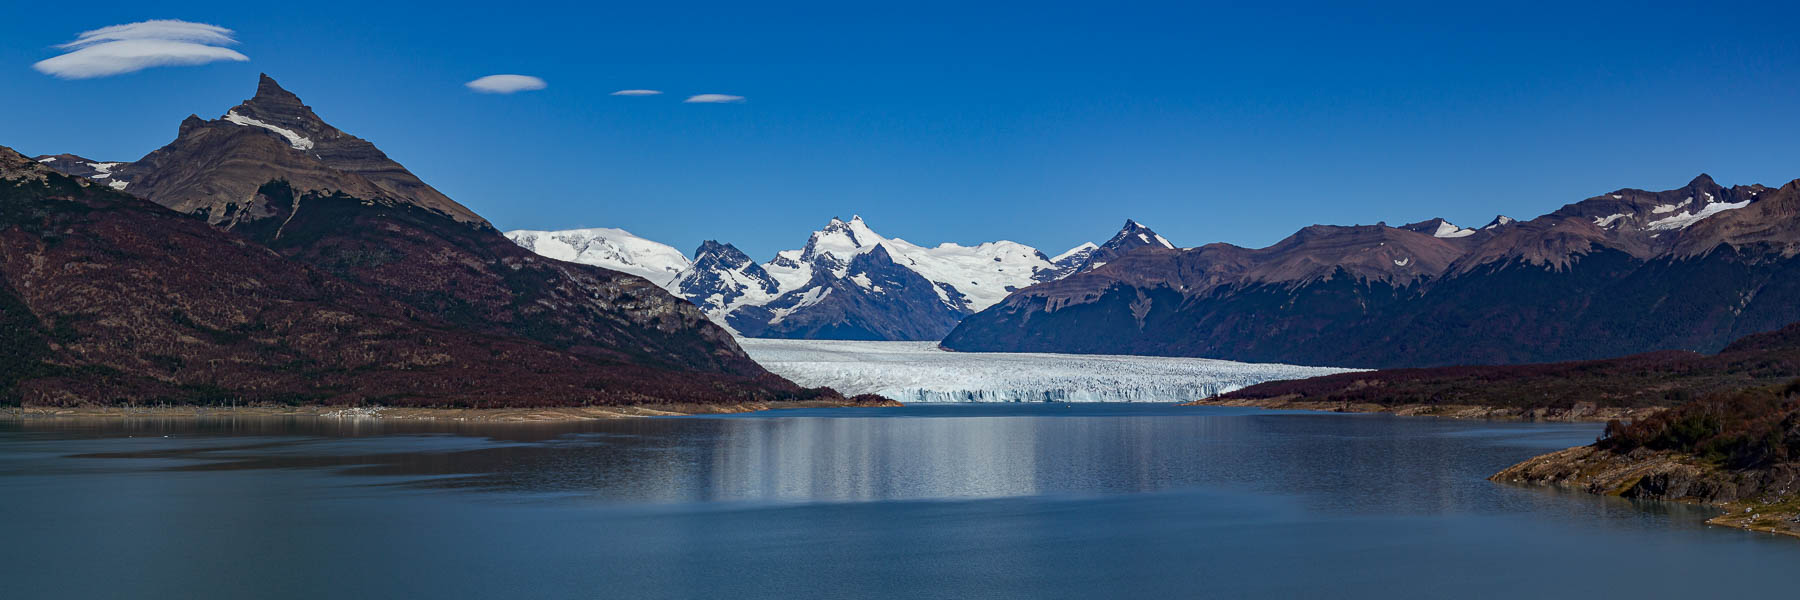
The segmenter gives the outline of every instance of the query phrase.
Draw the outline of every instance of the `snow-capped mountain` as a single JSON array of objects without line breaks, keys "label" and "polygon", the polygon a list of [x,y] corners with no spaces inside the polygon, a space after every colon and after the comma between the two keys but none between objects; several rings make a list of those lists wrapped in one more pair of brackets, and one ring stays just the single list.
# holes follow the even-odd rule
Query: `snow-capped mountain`
[{"label": "snow-capped mountain", "polygon": [[1066,277],[1090,265],[1099,266],[1094,257],[1118,257],[1142,247],[1173,248],[1172,244],[1148,228],[1131,221],[1106,244],[1083,243],[1052,258],[1031,246],[1005,240],[969,246],[952,243],[924,246],[878,234],[858,215],[847,221],[835,218],[811,234],[802,248],[781,251],[760,265],[730,243],[708,240],[695,250],[692,261],[673,248],[617,229],[586,229],[559,231],[514,231],[506,234],[513,242],[547,257],[598,266],[643,276],[696,304],[715,321],[747,337],[882,340],[938,340],[964,317],[995,305],[1017,290]]},{"label": "snow-capped mountain", "polygon": [[672,283],[676,275],[688,269],[690,262],[685,255],[673,247],[634,235],[624,229],[610,228],[589,228],[557,231],[516,230],[505,233],[506,237],[521,246],[549,258],[603,267],[643,277],[663,287],[674,290]]},{"label": "snow-capped mountain", "polygon": [[803,248],[782,251],[766,263],[756,265],[731,245],[710,242],[698,249],[692,269],[678,276],[672,286],[715,318],[745,335],[759,337],[860,339],[937,339],[964,316],[997,303],[1015,290],[1073,271],[1064,266],[1074,260],[1084,260],[1094,244],[1083,244],[1053,260],[1033,247],[1006,240],[970,246],[948,243],[928,247],[878,234],[858,215],[847,221],[835,218],[810,236]]},{"label": "snow-capped mountain", "polygon": [[1089,261],[1107,264],[1030,288],[962,321],[942,344],[956,351],[1152,354],[1282,363],[1369,367],[1405,367],[1584,360],[1659,350],[1718,351],[1733,340],[1800,320],[1800,179],[1778,188],[1760,185],[1721,186],[1704,174],[1680,188],[1662,191],[1623,189],[1576,202],[1527,221],[1500,216],[1478,230],[1435,219],[1407,225],[1309,226],[1264,249],[1218,243],[1180,250],[1145,250],[1108,260],[1097,253]]},{"label": "snow-capped mountain", "polygon": [[668,288],[699,306],[716,321],[723,323],[726,316],[742,305],[760,306],[774,299],[780,292],[780,285],[763,267],[732,245],[707,239],[697,250],[689,268],[678,274]]},{"label": "snow-capped mountain", "polygon": [[1167,249],[1175,249],[1174,245],[1151,229],[1136,222],[1128,219],[1120,231],[1105,243],[1091,250],[1075,272],[1085,272],[1098,268],[1119,257],[1143,247],[1153,247]]}]

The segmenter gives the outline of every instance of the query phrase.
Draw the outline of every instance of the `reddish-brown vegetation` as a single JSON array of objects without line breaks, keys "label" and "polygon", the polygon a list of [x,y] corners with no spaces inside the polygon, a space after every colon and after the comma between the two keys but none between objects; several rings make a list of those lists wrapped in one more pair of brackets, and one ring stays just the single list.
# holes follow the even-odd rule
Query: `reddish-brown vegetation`
[{"label": "reddish-brown vegetation", "polygon": [[[762,370],[694,309],[629,276],[561,263],[526,264],[502,245],[459,248],[441,239],[465,230],[477,237],[484,226],[440,218],[397,223],[343,219],[320,241],[349,240],[354,244],[320,245],[319,266],[282,256],[271,248],[151,203],[40,168],[7,148],[0,150],[0,270],[0,402],[39,405],[146,403],[308,403],[483,407],[762,402],[788,400],[844,400],[829,389],[804,389]],[[382,232],[408,236],[396,262],[334,263],[380,250]],[[462,257],[468,275],[418,262],[430,256]],[[497,284],[537,285],[517,292]],[[382,277],[413,277],[404,285]]]}]

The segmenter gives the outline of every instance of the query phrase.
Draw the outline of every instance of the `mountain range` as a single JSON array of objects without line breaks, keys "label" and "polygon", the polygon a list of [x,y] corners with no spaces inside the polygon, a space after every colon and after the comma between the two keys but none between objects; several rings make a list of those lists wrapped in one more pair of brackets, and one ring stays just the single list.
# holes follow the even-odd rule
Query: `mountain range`
[{"label": "mountain range", "polygon": [[1114,258],[1097,268],[1034,286],[961,321],[941,345],[958,351],[1020,351],[1163,355],[1371,368],[1549,362],[1600,358],[1657,350],[1719,351],[1733,340],[1800,320],[1800,181],[1777,188],[1755,185],[1725,188],[1703,174],[1681,188],[1658,192],[1624,189],[1577,202],[1527,222],[1501,217],[1479,229],[1459,227],[1439,219],[1401,226],[1311,226],[1265,249],[1213,244],[1187,249],[1145,248]]},{"label": "mountain range", "polygon": [[752,337],[872,340],[939,340],[966,316],[993,305],[1015,291],[1103,265],[1106,260],[1145,246],[1174,247],[1150,229],[1131,221],[1106,244],[1085,243],[1053,257],[1027,245],[1003,240],[970,246],[947,243],[929,247],[877,234],[859,215],[847,221],[833,218],[799,249],[782,251],[761,264],[728,243],[708,241],[696,249],[691,260],[674,248],[615,229],[596,228],[555,231],[513,231],[506,234],[513,241],[544,256],[604,267],[647,277],[697,305],[711,318],[739,334]]},{"label": "mountain range", "polygon": [[[694,373],[716,391],[748,381],[748,397],[769,398],[811,394],[763,371],[738,348],[732,336],[937,341],[950,350],[1141,354],[1372,368],[1584,360],[1659,350],[1719,351],[1733,340],[1800,321],[1800,185],[1723,187],[1703,174],[1681,188],[1658,192],[1626,189],[1586,199],[1528,221],[1501,217],[1474,229],[1435,219],[1405,225],[1311,226],[1265,249],[1217,243],[1183,249],[1132,220],[1103,244],[1083,244],[1054,256],[1012,241],[926,246],[880,235],[859,217],[832,219],[800,246],[759,263],[726,242],[706,241],[689,256],[619,229],[499,232],[481,217],[419,179],[372,144],[333,127],[266,75],[253,98],[211,120],[188,116],[172,142],[134,162],[109,162],[68,154],[10,158],[15,203],[88,206],[121,223],[155,211],[124,209],[118,198],[139,198],[279,257],[301,279],[324,277],[361,297],[390,302],[414,326],[529,343],[601,373]],[[103,315],[107,310],[38,297],[21,272],[7,293],[21,328],[68,332],[79,320],[58,321],[58,311]],[[158,308],[177,338],[223,328]],[[636,383],[582,383],[595,391],[579,401],[621,402]],[[167,383],[175,374],[107,359],[106,368]],[[63,239],[40,222],[13,226],[47,239]],[[36,358],[74,369],[82,359],[52,353]]]},{"label": "mountain range", "polygon": [[0,358],[0,397],[11,403],[258,401],[485,407],[496,406],[679,403],[747,403],[786,400],[846,400],[829,389],[803,389],[762,369],[696,307],[636,275],[542,257],[515,244],[474,213],[423,182],[368,142],[335,129],[270,77],[262,76],[254,97],[212,120],[188,116],[172,142],[134,162],[100,162],[66,154],[28,158],[0,147],[0,325],[8,342]]}]

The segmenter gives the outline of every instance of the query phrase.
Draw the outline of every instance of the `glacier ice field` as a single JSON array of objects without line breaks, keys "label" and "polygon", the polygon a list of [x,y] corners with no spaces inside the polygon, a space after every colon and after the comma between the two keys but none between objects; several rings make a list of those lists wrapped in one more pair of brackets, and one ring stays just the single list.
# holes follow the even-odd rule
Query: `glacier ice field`
[{"label": "glacier ice field", "polygon": [[1350,371],[1355,369],[1250,363],[1193,358],[1035,353],[970,353],[939,350],[934,342],[910,342],[764,339],[739,338],[740,345],[762,366],[803,386],[830,386],[847,395],[877,393],[902,402],[1181,402],[1201,399],[1267,381],[1303,378]]}]

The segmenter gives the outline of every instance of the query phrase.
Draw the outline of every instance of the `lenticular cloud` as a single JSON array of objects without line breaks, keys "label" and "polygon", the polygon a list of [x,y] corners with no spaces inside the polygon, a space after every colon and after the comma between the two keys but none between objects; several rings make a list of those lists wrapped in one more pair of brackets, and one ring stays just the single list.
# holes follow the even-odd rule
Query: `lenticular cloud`
[{"label": "lenticular cloud", "polygon": [[543,79],[532,76],[512,74],[498,74],[485,76],[466,83],[465,86],[478,92],[486,93],[509,94],[521,91],[541,90],[546,88],[547,84]]},{"label": "lenticular cloud", "polygon": [[214,25],[176,20],[152,20],[111,26],[80,33],[75,40],[56,47],[70,52],[33,64],[34,69],[46,74],[65,79],[80,79],[112,76],[160,66],[198,65],[219,61],[249,61],[247,56],[223,46],[237,43],[232,30]]},{"label": "lenticular cloud", "polygon": [[707,94],[700,94],[691,96],[683,102],[687,103],[740,103],[745,101],[745,97],[733,95],[709,93]]}]

